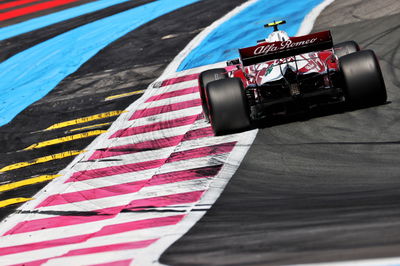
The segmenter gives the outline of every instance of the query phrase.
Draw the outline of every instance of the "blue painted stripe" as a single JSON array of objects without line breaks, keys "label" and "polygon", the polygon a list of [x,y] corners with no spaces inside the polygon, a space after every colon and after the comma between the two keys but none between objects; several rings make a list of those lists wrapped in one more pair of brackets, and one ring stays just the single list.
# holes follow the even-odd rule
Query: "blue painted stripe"
[{"label": "blue painted stripe", "polygon": [[265,38],[272,29],[265,29],[263,25],[274,20],[286,19],[287,23],[279,28],[288,32],[289,36],[295,35],[299,28],[301,23],[306,15],[315,7],[323,1],[321,0],[294,0],[290,1],[286,0],[260,0],[221,25],[205,38],[199,46],[192,50],[190,54],[184,59],[178,69],[180,71],[235,58],[239,56],[237,49],[255,45],[257,40]]},{"label": "blue painted stripe", "polygon": [[129,1],[130,0],[101,0],[97,1],[72,8],[40,17],[29,20],[21,23],[6,27],[0,29],[0,40],[3,40],[38,29],[60,22],[76,17],[96,11],[118,4]]},{"label": "blue painted stripe", "polygon": [[42,98],[67,76],[74,72],[84,63],[107,45],[142,25],[160,16],[182,7],[200,1],[198,0],[159,0],[97,21],[77,28],[28,49],[12,57],[0,64],[0,126],[6,124],[20,112],[34,102]]}]

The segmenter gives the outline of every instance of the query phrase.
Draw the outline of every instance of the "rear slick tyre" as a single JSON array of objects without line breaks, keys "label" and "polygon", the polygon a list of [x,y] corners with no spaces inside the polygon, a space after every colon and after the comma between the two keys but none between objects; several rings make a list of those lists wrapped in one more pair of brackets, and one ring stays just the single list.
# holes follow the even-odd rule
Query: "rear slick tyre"
[{"label": "rear slick tyre", "polygon": [[206,89],[208,102],[208,106],[210,113],[210,121],[215,135],[221,135],[239,132],[249,129],[251,124],[250,119],[248,103],[242,83],[241,79],[237,78],[228,78],[230,79],[219,80],[209,83]]},{"label": "rear slick tyre", "polygon": [[219,68],[215,69],[211,69],[203,72],[199,75],[199,89],[200,97],[202,102],[203,112],[206,120],[209,120],[209,113],[206,96],[206,88],[208,83],[209,83],[217,80],[229,78],[228,77],[227,71],[223,68]]},{"label": "rear slick tyre", "polygon": [[348,54],[354,53],[355,52],[360,51],[360,48],[358,44],[354,41],[347,41],[345,42],[339,43],[334,45],[334,47],[333,47],[335,55],[339,58],[340,58]]},{"label": "rear slick tyre", "polygon": [[387,95],[385,85],[379,63],[373,51],[368,50],[361,51],[343,56],[339,61],[339,66],[343,76],[343,84],[345,97],[345,101],[350,108],[366,107],[383,104],[387,101]]}]

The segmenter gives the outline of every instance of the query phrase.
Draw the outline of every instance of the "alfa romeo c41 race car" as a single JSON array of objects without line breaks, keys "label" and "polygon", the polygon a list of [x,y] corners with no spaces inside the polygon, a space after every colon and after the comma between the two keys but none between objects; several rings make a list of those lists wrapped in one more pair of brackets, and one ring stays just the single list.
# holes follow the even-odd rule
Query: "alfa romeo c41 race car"
[{"label": "alfa romeo c41 race car", "polygon": [[349,41],[333,45],[330,30],[297,37],[288,37],[287,33],[278,29],[278,24],[284,24],[285,20],[266,24],[265,27],[274,27],[274,31],[267,38],[259,41],[256,46],[239,49],[240,58],[226,62],[229,67],[208,70],[201,73],[199,77],[200,94],[205,118],[209,120],[216,135],[220,135],[243,131],[251,127],[252,122],[277,115],[283,115],[325,104],[344,102],[349,108],[357,108],[385,104],[387,97],[386,90],[383,78],[377,58],[372,50],[361,50],[355,41]]}]

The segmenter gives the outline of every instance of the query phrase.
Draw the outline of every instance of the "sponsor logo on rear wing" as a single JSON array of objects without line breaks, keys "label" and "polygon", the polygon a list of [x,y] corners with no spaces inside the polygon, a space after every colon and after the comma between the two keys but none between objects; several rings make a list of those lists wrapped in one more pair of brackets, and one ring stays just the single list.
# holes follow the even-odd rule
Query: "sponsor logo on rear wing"
[{"label": "sponsor logo on rear wing", "polygon": [[275,59],[283,58],[309,52],[319,51],[329,49],[333,47],[332,37],[330,31],[325,31],[298,37],[293,37],[288,40],[280,42],[276,42],[268,43],[270,42],[259,43],[258,45],[241,49],[239,51],[242,62],[244,66],[247,66]]}]

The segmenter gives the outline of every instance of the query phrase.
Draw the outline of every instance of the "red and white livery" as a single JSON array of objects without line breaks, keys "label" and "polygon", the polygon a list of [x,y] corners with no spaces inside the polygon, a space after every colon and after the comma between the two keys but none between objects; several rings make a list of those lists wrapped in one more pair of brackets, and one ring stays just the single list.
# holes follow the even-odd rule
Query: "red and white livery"
[{"label": "red and white livery", "polygon": [[274,27],[274,31],[265,39],[258,41],[257,45],[239,49],[239,58],[227,62],[228,67],[208,70],[201,73],[199,77],[200,91],[205,118],[210,121],[216,135],[231,133],[246,130],[255,126],[254,121],[262,121],[272,116],[307,110],[318,105],[343,102],[350,108],[376,105],[385,103],[387,98],[385,86],[378,61],[373,51],[369,50],[360,51],[358,44],[352,40],[334,45],[330,31],[319,32],[297,37],[289,37],[286,32],[278,30],[278,24],[285,24],[285,20],[266,24],[265,27]]}]

